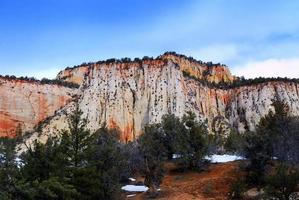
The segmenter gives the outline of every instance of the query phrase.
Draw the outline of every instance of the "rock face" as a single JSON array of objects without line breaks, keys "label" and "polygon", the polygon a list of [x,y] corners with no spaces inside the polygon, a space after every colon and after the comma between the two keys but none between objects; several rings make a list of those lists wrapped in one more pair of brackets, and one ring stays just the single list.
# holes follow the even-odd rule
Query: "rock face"
[{"label": "rock face", "polygon": [[89,66],[85,65],[86,66],[81,66],[76,68],[70,69],[72,68],[68,68],[60,72],[57,76],[57,77],[59,80],[63,80],[69,82],[81,85],[82,84],[84,80],[85,74],[87,74],[89,70]]},{"label": "rock face", "polygon": [[56,110],[58,110],[66,105],[72,98],[75,93],[74,89],[67,88],[62,86],[45,84],[38,83],[40,82],[19,80],[17,79],[14,80],[6,78],[0,78],[0,135],[1,137],[5,136],[14,137],[18,129],[24,131],[32,130],[38,123],[44,120],[48,117],[54,115]]},{"label": "rock face", "polygon": [[[78,105],[89,122],[88,127],[93,131],[97,129],[105,122],[110,127],[121,129],[123,141],[133,140],[141,134],[143,126],[148,123],[160,122],[162,115],[169,113],[173,113],[177,116],[181,117],[189,110],[194,112],[200,120],[207,120],[210,132],[217,132],[231,126],[243,133],[246,129],[254,130],[261,117],[265,115],[272,108],[271,101],[274,97],[285,101],[290,107],[291,115],[299,115],[299,105],[298,84],[294,82],[268,81],[263,83],[223,88],[214,85],[218,83],[232,84],[237,78],[231,75],[227,67],[219,64],[203,63],[187,57],[171,53],[167,53],[155,59],[147,59],[131,61],[126,60],[122,62],[113,60],[87,64],[73,68],[69,68],[59,73],[58,79],[80,84],[80,88],[77,92]],[[47,114],[49,116],[62,106],[66,105],[63,109],[58,111],[43,129],[41,134],[33,134],[31,139],[46,139],[48,134],[55,134],[60,129],[66,127],[66,115],[74,108],[74,103],[66,104],[75,91],[64,89],[53,94],[49,98],[53,101],[59,97],[64,95],[66,102],[53,105]],[[43,118],[29,113],[45,113],[44,109],[35,111],[26,111],[26,116],[36,123]],[[19,91],[10,91],[15,95],[27,91],[21,87]],[[16,118],[3,117],[7,124]],[[26,98],[16,104],[23,106]],[[38,88],[29,94],[36,95]],[[31,101],[40,102],[39,98]],[[6,115],[12,115],[7,110]],[[50,89],[52,93],[57,90]],[[21,107],[28,109],[26,105]],[[18,110],[15,115],[22,111]],[[22,122],[22,118],[17,119]]]}]

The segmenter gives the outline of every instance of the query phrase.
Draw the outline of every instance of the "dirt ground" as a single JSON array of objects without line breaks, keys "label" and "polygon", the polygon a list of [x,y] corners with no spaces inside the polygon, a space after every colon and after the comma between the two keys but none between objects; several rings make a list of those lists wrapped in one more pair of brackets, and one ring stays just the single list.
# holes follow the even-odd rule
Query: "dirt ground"
[{"label": "dirt ground", "polygon": [[[187,171],[183,172],[179,172],[175,167],[173,163],[166,163],[165,167],[166,169],[166,173],[161,186],[160,187],[161,190],[159,196],[155,199],[162,200],[223,200],[228,199],[228,194],[230,190],[231,185],[237,178],[243,176],[239,168],[240,162],[228,162],[230,163],[214,164],[210,164],[207,169],[201,172]],[[128,200],[144,200],[149,199],[145,193],[140,193],[133,197],[125,198]]]}]

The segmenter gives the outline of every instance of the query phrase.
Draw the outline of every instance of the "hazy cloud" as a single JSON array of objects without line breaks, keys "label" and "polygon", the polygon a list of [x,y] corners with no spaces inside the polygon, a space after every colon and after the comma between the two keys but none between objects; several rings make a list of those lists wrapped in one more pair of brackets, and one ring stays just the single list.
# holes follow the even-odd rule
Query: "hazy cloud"
[{"label": "hazy cloud", "polygon": [[290,58],[288,59],[269,59],[262,61],[258,61],[250,62],[244,65],[235,67],[232,71],[234,75],[240,76],[244,76],[245,78],[266,77],[283,77],[298,78],[299,76],[299,58]]}]

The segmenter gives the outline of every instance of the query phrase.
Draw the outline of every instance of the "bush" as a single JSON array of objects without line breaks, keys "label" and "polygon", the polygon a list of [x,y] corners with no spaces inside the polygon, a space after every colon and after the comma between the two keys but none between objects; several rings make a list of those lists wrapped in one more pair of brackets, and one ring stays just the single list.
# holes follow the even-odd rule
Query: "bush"
[{"label": "bush", "polygon": [[181,133],[179,138],[175,140],[176,146],[178,149],[177,154],[180,155],[179,160],[184,167],[184,168],[188,167],[192,169],[200,169],[203,164],[203,158],[207,155],[208,151],[208,134],[206,124],[198,122],[194,113],[190,112],[183,116],[182,122],[185,126],[185,131]]},{"label": "bush", "polygon": [[229,199],[232,200],[238,200],[242,199],[242,196],[243,194],[246,190],[246,185],[245,181],[241,179],[242,180],[238,180],[234,182],[233,182],[230,188]]},{"label": "bush", "polygon": [[224,148],[227,153],[238,154],[242,154],[243,152],[242,153],[244,142],[244,138],[241,134],[237,132],[232,130],[228,136],[225,140],[224,144]]},{"label": "bush", "polygon": [[[267,179],[266,184],[267,182],[266,192],[268,196],[273,198],[277,198],[281,200],[287,200],[291,199],[291,197],[295,199],[295,194],[297,186],[298,186],[299,182],[299,171],[295,168],[288,167],[288,166],[284,164],[281,164],[277,167],[276,167],[274,175],[267,177]],[[296,196],[298,199],[299,197],[299,196]]]},{"label": "bush", "polygon": [[259,184],[257,185],[262,184],[264,183],[264,179],[267,167],[273,156],[272,146],[268,135],[261,134],[260,132],[249,132],[245,134],[244,151],[245,157],[249,160],[249,164],[248,169],[249,170],[248,177],[248,182],[254,185]]}]

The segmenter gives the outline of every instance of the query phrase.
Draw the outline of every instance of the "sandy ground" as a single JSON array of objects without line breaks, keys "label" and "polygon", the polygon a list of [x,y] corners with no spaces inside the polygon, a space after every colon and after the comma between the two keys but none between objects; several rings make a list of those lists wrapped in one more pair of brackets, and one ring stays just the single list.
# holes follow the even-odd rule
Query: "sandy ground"
[{"label": "sandy ground", "polygon": [[[201,172],[188,171],[182,172],[178,172],[175,167],[173,163],[166,163],[165,167],[166,171],[165,177],[161,186],[161,190],[159,196],[155,199],[162,200],[217,200],[222,200],[227,199],[231,184],[237,179],[237,177],[243,176],[239,169],[239,160],[234,162],[225,163],[219,164],[210,164],[205,171]],[[149,199],[145,193],[141,193],[133,197],[127,198],[125,199],[129,200],[142,200]]]}]

